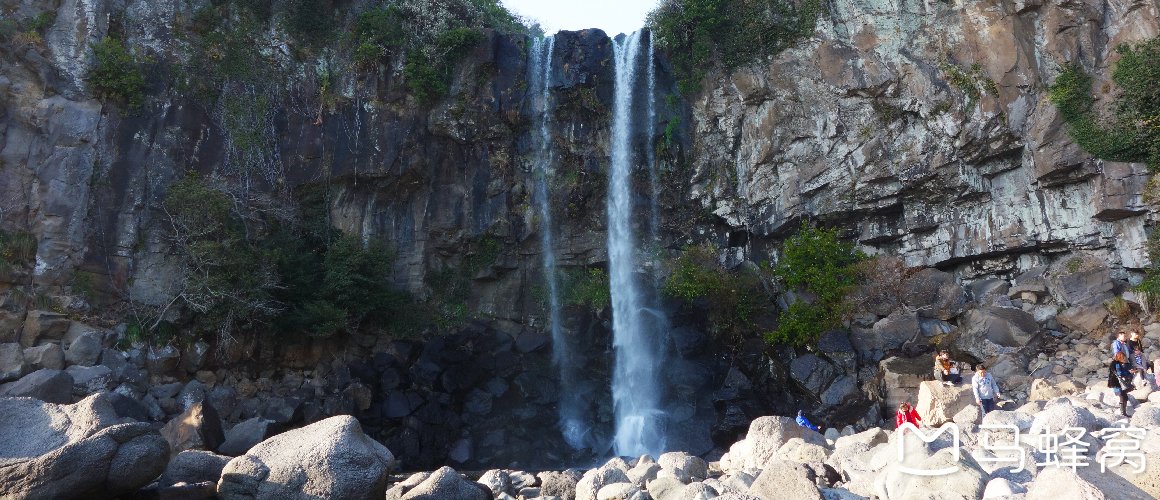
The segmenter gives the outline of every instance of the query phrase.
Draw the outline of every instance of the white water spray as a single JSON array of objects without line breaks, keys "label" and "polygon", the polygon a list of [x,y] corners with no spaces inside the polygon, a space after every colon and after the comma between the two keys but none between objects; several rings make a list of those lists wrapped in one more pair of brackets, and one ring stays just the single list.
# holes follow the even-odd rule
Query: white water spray
[{"label": "white water spray", "polygon": [[539,213],[539,231],[543,261],[542,266],[548,291],[549,328],[552,336],[553,360],[560,372],[561,395],[558,409],[560,429],[567,443],[577,449],[585,447],[585,438],[589,431],[589,425],[585,423],[580,399],[574,392],[576,369],[569,359],[570,352],[568,339],[561,325],[558,271],[554,249],[550,197],[553,154],[551,136],[551,75],[554,38],[534,39],[529,55],[528,73],[530,86],[537,100],[536,105],[540,120],[533,170],[536,183],[536,200]]},{"label": "white water spray", "polygon": [[612,384],[612,390],[616,427],[614,442],[615,453],[620,456],[637,456],[647,453],[655,456],[664,451],[667,416],[661,409],[660,373],[662,369],[663,356],[657,332],[643,316],[642,303],[635,274],[635,240],[631,223],[632,211],[631,175],[633,168],[633,97],[640,44],[640,33],[636,32],[613,46],[615,72],[610,175],[607,200],[608,222],[608,244],[614,344],[616,355]]}]

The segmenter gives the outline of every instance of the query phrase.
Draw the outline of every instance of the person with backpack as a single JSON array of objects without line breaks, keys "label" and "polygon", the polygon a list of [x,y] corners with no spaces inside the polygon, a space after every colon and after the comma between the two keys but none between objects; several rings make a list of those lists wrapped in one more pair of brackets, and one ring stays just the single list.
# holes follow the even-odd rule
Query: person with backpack
[{"label": "person with backpack", "polygon": [[1128,363],[1126,353],[1122,351],[1116,354],[1109,368],[1109,374],[1108,387],[1113,389],[1120,399],[1120,403],[1121,415],[1127,416],[1126,409],[1129,393],[1136,389],[1132,381],[1132,376],[1137,370]]},{"label": "person with backpack", "polygon": [[920,425],[921,418],[917,412],[906,401],[900,404],[896,414],[896,428],[900,428],[904,423],[910,423],[917,427]]},{"label": "person with backpack", "polygon": [[995,400],[1001,396],[999,389],[993,378],[987,372],[987,368],[980,365],[972,378],[972,391],[978,404],[980,405],[983,415],[995,409]]}]

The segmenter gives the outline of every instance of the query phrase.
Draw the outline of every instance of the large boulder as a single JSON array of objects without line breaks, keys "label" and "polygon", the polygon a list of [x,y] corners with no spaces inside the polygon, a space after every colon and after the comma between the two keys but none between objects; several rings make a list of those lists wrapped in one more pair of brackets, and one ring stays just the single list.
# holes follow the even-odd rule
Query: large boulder
[{"label": "large boulder", "polygon": [[834,449],[839,450],[843,448],[861,443],[869,447],[872,447],[882,443],[888,442],[890,436],[880,428],[874,427],[862,432],[840,437],[834,442]]},{"label": "large boulder", "polygon": [[82,334],[73,339],[65,353],[65,358],[68,364],[72,365],[89,366],[95,365],[101,356],[103,346],[100,339],[94,337],[88,334]]},{"label": "large boulder", "polygon": [[1153,431],[1160,430],[1160,405],[1152,403],[1147,403],[1137,407],[1131,418],[1131,427],[1148,429]]},{"label": "large boulder", "polygon": [[957,282],[952,274],[932,268],[924,268],[909,276],[904,285],[904,301],[910,306],[919,310],[920,314],[929,318],[949,319],[957,314],[965,300],[964,290]]},{"label": "large boulder", "polygon": [[1058,313],[1055,318],[1060,324],[1072,330],[1086,333],[1096,330],[1104,321],[1109,315],[1108,311],[1103,306],[1073,306]]},{"label": "large boulder", "polygon": [[937,470],[958,467],[958,471],[944,475],[926,475],[900,474],[910,477],[901,490],[901,495],[895,497],[895,490],[891,491],[890,499],[909,500],[924,500],[934,498],[942,500],[975,500],[980,498],[984,492],[988,476],[981,466],[966,454],[962,454],[959,460],[955,460],[953,449],[943,449],[918,463],[915,468],[921,470]]},{"label": "large boulder", "polygon": [[1097,430],[1101,421],[1086,408],[1073,406],[1069,400],[1062,398],[1049,404],[1040,412],[1035,415],[1030,430],[1030,434],[1051,433],[1059,433],[1061,429],[1068,427],[1080,427],[1092,431]]},{"label": "large boulder", "polygon": [[338,500],[384,498],[389,471],[394,466],[394,457],[384,446],[364,435],[359,423],[351,416],[342,415],[328,418],[307,426],[280,434],[253,447],[244,455],[232,459],[223,471],[217,488],[220,500],[248,500],[259,499],[308,500],[323,498]]},{"label": "large boulder", "polygon": [[917,313],[906,309],[897,309],[888,316],[878,321],[870,328],[853,327],[852,343],[857,350],[865,352],[877,350],[882,351],[900,348],[906,342],[914,338],[920,330]]},{"label": "large boulder", "polygon": [[3,395],[10,397],[29,397],[38,399],[46,402],[60,404],[70,404],[73,400],[73,379],[68,373],[61,370],[41,369],[23,377],[4,391]]},{"label": "large boulder", "polygon": [[52,343],[43,344],[43,345],[26,348],[23,350],[25,360],[33,370],[37,370],[45,368],[56,370],[61,370],[65,368],[64,359],[64,352],[58,344]]},{"label": "large boulder", "polygon": [[1030,401],[1050,401],[1063,396],[1073,395],[1077,395],[1083,392],[1086,387],[1084,383],[1079,381],[1069,379],[1053,383],[1044,379],[1034,379],[1031,384],[1028,399]]},{"label": "large boulder", "polygon": [[[597,494],[597,500],[646,500],[646,496],[639,488],[632,484],[628,483],[613,483],[602,488]],[[694,493],[681,491],[673,500],[678,500],[708,498],[712,497],[706,497],[694,496]],[[694,485],[698,485],[705,488],[701,483],[693,483],[693,485],[689,485],[686,489]]]},{"label": "large boulder", "polygon": [[793,438],[786,442],[779,450],[776,456],[777,459],[799,463],[816,462],[823,462],[828,458],[830,451],[825,447],[817,444],[807,443],[800,438]]},{"label": "large boulder", "polygon": [[72,377],[74,385],[74,393],[81,395],[94,393],[109,390],[113,381],[113,375],[111,369],[105,366],[91,366],[73,365],[68,367],[65,371]]},{"label": "large boulder", "polygon": [[835,366],[813,354],[806,354],[793,360],[790,364],[790,376],[808,391],[815,395],[819,395],[828,388],[839,372]]},{"label": "large boulder", "polygon": [[959,326],[952,334],[955,348],[970,355],[979,360],[986,360],[998,355],[1013,352],[1027,344],[1040,328],[1033,315],[1019,309],[994,306],[989,306],[978,309],[972,309],[963,315]]},{"label": "large boulder", "polygon": [[662,469],[669,470],[681,470],[686,474],[694,481],[702,481],[708,477],[708,470],[707,463],[702,459],[684,452],[668,452],[663,454],[657,459],[657,463]]},{"label": "large boulder", "polygon": [[24,357],[23,349],[20,344],[14,343],[8,343],[6,344],[0,344],[0,383],[14,381],[19,379],[29,372],[29,366]]},{"label": "large boulder", "polygon": [[[891,443],[871,452],[875,456],[870,460],[873,467],[878,470],[873,480],[874,494],[883,499],[896,500],[914,500],[934,498],[952,500],[975,500],[981,496],[988,476],[979,464],[964,452],[956,460],[954,442],[950,432],[943,431],[932,442],[926,442],[913,432],[894,433]],[[903,470],[903,466],[920,471],[942,470],[957,467],[954,471],[947,474],[928,476],[916,474]],[[928,437],[934,433],[936,429],[923,428]],[[900,461],[898,446],[903,447],[902,460]]]},{"label": "large boulder", "polygon": [[164,472],[159,479],[160,487],[168,487],[182,482],[192,484],[212,481],[215,485],[220,478],[222,471],[231,458],[205,451],[184,451],[173,457],[169,462]]},{"label": "large boulder", "polygon": [[1110,269],[1104,264],[1093,259],[1082,262],[1078,262],[1072,259],[1055,263],[1047,276],[1046,283],[1051,293],[1059,303],[1072,306],[1101,306],[1104,302],[1117,296],[1124,289],[1124,284],[1111,278]]},{"label": "large boulder", "polygon": [[903,402],[914,404],[914,397],[923,381],[931,378],[933,373],[933,359],[929,357],[908,358],[893,356],[883,360],[879,364],[879,371],[880,389],[885,397],[885,407],[892,412]]},{"label": "large boulder", "polygon": [[821,434],[798,425],[794,419],[782,416],[764,416],[752,421],[746,438],[733,444],[728,453],[720,459],[722,468],[726,470],[763,469],[765,463],[775,457],[782,446],[792,438],[802,438],[806,442],[826,446],[825,438]]},{"label": "large boulder", "polygon": [[256,417],[237,424],[224,434],[224,442],[216,449],[220,454],[231,456],[238,456],[246,453],[249,449],[275,434],[275,426],[273,421]]},{"label": "large boulder", "polygon": [[815,483],[813,471],[801,464],[779,460],[772,460],[767,462],[747,493],[763,500],[823,500]]},{"label": "large boulder", "polygon": [[1105,495],[1094,485],[1080,477],[1078,474],[1067,468],[1059,467],[1044,467],[1031,483],[1026,494],[1026,500],[1106,500]]},{"label": "large boulder", "polygon": [[946,422],[952,421],[955,415],[967,407],[975,403],[970,385],[950,386],[944,385],[940,382],[928,381],[920,384],[917,404],[915,408],[921,417],[923,424],[937,427]]},{"label": "large boulder", "polygon": [[96,394],[71,405],[59,405],[29,398],[0,398],[0,487],[0,498],[83,499],[101,499],[121,496],[146,486],[164,471],[169,458],[167,442],[148,425],[118,417],[106,394]]},{"label": "large boulder", "polygon": [[73,322],[63,314],[51,311],[36,310],[28,312],[23,325],[20,340],[20,344],[25,347],[31,347],[39,344],[41,340],[60,340]]},{"label": "large boulder", "polygon": [[583,475],[581,479],[577,482],[575,490],[575,500],[597,500],[597,493],[605,486],[616,483],[631,483],[625,471],[616,467],[603,466],[599,468],[590,470]]},{"label": "large boulder", "polygon": [[209,404],[202,402],[192,405],[179,415],[166,424],[161,430],[161,434],[169,443],[172,456],[187,450],[200,450],[215,451],[225,440],[220,417],[215,409]]},{"label": "large boulder", "polygon": [[540,485],[540,491],[541,495],[558,497],[564,500],[574,500],[575,496],[577,483],[582,477],[582,473],[576,469],[569,469],[564,471],[548,471],[542,472],[537,475]]},{"label": "large boulder", "polygon": [[996,410],[987,413],[982,420],[982,424],[988,426],[1007,426],[1012,425],[1018,428],[1022,432],[1028,430],[1033,423],[1034,417],[1026,413],[1019,411],[1015,411]]},{"label": "large boulder", "polygon": [[[401,496],[401,500],[486,500],[490,492],[486,486],[466,479],[452,468],[444,466],[433,473]],[[364,497],[344,496],[340,498],[373,498],[369,496]],[[323,498],[336,498],[327,496]]]},{"label": "large boulder", "polygon": [[493,469],[485,472],[477,481],[477,482],[486,486],[492,492],[493,496],[505,493],[511,490],[511,481],[507,471],[497,469]]}]

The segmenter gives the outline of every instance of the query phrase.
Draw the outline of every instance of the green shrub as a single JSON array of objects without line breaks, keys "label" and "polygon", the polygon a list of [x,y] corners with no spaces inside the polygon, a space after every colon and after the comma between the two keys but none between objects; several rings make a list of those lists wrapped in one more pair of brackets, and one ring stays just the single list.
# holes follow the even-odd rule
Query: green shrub
[{"label": "green shrub", "polygon": [[1112,103],[1106,110],[1111,116],[1102,117],[1095,107],[1096,101],[1091,92],[1092,77],[1075,64],[1067,65],[1049,89],[1050,101],[1057,106],[1068,127],[1069,134],[1081,148],[1097,158],[1113,161],[1146,163],[1153,172],[1160,171],[1160,36],[1134,45],[1121,45],[1116,48],[1121,57],[1110,75],[1117,88]]},{"label": "green shrub", "polygon": [[940,66],[947,81],[962,92],[968,99],[966,109],[970,110],[984,95],[988,94],[998,96],[997,86],[993,80],[985,76],[981,67],[977,62],[972,64],[968,70],[964,70],[958,66],[948,61],[944,61]]},{"label": "green shrub", "polygon": [[804,221],[799,232],[785,242],[782,258],[774,271],[784,290],[807,294],[812,297],[812,301],[796,300],[781,315],[778,328],[765,336],[768,342],[801,345],[807,345],[815,341],[821,332],[840,327],[843,316],[851,309],[846,297],[858,283],[857,263],[867,258],[861,252],[855,251],[852,244],[839,242],[836,229],[824,229],[813,227]]},{"label": "green shrub", "polygon": [[687,96],[697,91],[704,76],[711,67],[714,55],[718,55],[728,71],[770,55],[777,54],[803,38],[812,34],[821,9],[820,0],[804,0],[797,8],[788,0],[663,0],[659,6],[649,14],[647,23],[659,45],[669,49],[672,62],[679,77],[678,89]]},{"label": "green shrub", "polygon": [[432,104],[447,92],[446,73],[430,61],[420,51],[412,51],[408,56],[408,61],[404,68],[404,76],[408,88],[419,101],[424,104]]},{"label": "green shrub", "polygon": [[436,44],[439,52],[445,61],[450,65],[457,61],[481,43],[486,37],[483,33],[474,29],[461,27],[452,29],[440,34],[437,39]]},{"label": "green shrub", "polygon": [[139,57],[126,48],[123,42],[107,37],[100,42],[90,44],[95,63],[88,76],[89,85],[108,98],[123,102],[129,109],[138,110],[143,104],[146,81],[146,64],[151,61]]},{"label": "green shrub", "polygon": [[4,19],[0,21],[0,40],[7,42],[18,32],[19,28],[18,22],[14,19]]},{"label": "green shrub", "polygon": [[497,236],[485,235],[468,245],[468,254],[458,266],[443,266],[438,270],[429,271],[427,278],[427,283],[431,290],[431,294],[426,304],[430,319],[438,326],[444,328],[459,326],[470,311],[466,303],[470,296],[472,280],[480,273],[495,263],[503,249],[503,241]]},{"label": "green shrub", "polygon": [[34,235],[25,231],[11,232],[0,229],[0,272],[5,272],[12,267],[30,265],[34,263],[38,246],[38,242]]},{"label": "green shrub", "polygon": [[188,257],[189,266],[183,300],[195,313],[194,323],[200,330],[228,332],[242,330],[270,331],[283,338],[304,335],[322,337],[378,326],[398,335],[411,335],[422,318],[416,317],[410,294],[392,287],[390,276],[394,260],[393,252],[382,243],[345,235],[328,224],[325,191],[315,185],[298,190],[298,216],[292,221],[273,219],[259,212],[242,219],[234,202],[228,196],[203,184],[195,175],[188,175],[170,186],[164,204],[172,225],[175,245]]},{"label": "green shrub", "polygon": [[711,243],[705,243],[689,248],[669,264],[669,275],[662,287],[662,292],[669,296],[683,299],[690,304],[700,302],[707,307],[708,327],[713,334],[737,337],[751,332],[756,325],[754,320],[759,313],[770,305],[767,295],[763,289],[760,276],[750,272],[728,270],[718,262],[718,251]]},{"label": "green shrub", "polygon": [[574,304],[584,306],[594,310],[602,309],[610,304],[610,283],[608,275],[601,269],[597,268],[569,267],[563,271],[563,278],[558,285],[558,289],[562,291],[561,301],[566,304]]},{"label": "green shrub", "polygon": [[406,33],[403,27],[403,11],[397,6],[391,5],[365,11],[360,14],[350,37],[351,41],[354,45],[354,56],[356,63],[362,66],[371,66],[378,63],[381,58],[392,52],[406,43]]},{"label": "green shrub", "polygon": [[36,31],[41,33],[41,34],[55,22],[56,14],[55,10],[49,10],[39,14],[27,22],[25,28],[30,31]]}]

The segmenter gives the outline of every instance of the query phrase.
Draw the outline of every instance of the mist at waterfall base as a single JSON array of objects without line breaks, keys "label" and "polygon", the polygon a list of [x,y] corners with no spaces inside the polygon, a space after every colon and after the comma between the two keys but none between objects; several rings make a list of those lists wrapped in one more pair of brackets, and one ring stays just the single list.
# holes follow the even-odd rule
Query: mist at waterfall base
[{"label": "mist at waterfall base", "polygon": [[[619,456],[658,455],[666,451],[666,436],[670,415],[664,408],[666,393],[663,376],[667,354],[666,337],[670,325],[657,300],[657,280],[641,274],[640,244],[657,242],[657,172],[651,144],[656,118],[656,77],[654,53],[646,31],[638,31],[613,41],[614,86],[607,201],[607,242],[612,318],[614,369],[610,380],[614,415],[614,434],[610,438],[594,431],[594,417],[575,390],[580,379],[570,355],[575,343],[561,325],[561,294],[550,203],[554,156],[551,137],[553,37],[535,39],[528,53],[528,82],[539,118],[532,165],[541,249],[547,292],[547,325],[553,341],[553,360],[559,370],[560,392],[558,415],[559,428],[566,442],[575,449],[589,449],[600,455],[609,451]],[[648,171],[650,198],[648,205],[634,206],[633,172],[642,168]],[[637,232],[652,242],[637,242]]]}]

